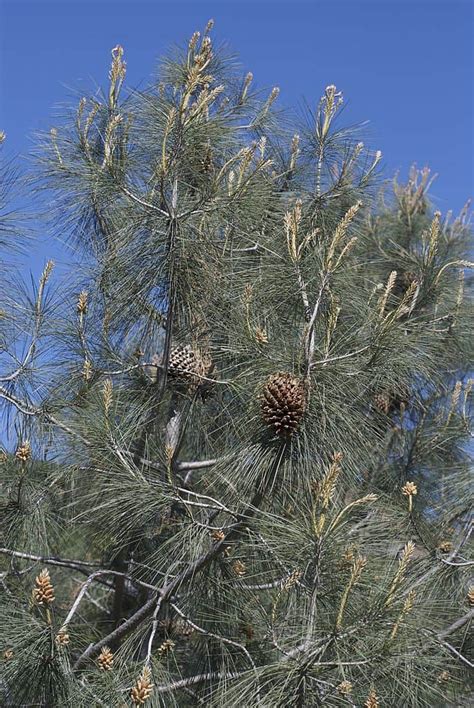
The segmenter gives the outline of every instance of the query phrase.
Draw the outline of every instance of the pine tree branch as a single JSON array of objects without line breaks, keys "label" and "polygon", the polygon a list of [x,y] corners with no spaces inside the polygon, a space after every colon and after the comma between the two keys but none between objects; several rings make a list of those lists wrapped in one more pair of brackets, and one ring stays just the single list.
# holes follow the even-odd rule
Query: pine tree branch
[{"label": "pine tree branch", "polygon": [[[49,273],[45,270],[42,277],[40,278],[38,292],[34,309],[34,326],[30,344],[25,356],[15,371],[5,377],[0,377],[0,382],[11,382],[20,376],[34,357],[36,350],[37,342],[40,334],[43,310],[42,310],[44,290],[50,272],[49,268]],[[51,268],[53,267],[50,261],[47,267],[51,264]]]},{"label": "pine tree branch", "polygon": [[90,570],[86,569],[102,565],[98,562],[89,562],[85,561],[64,559],[57,557],[41,556],[19,552],[4,548],[0,548],[0,553],[12,557],[30,560],[47,565],[68,568],[88,576],[83,586],[83,591],[81,591],[81,599],[83,594],[88,588],[93,581],[103,582],[98,580],[103,575],[119,576],[133,584],[151,590],[156,590],[156,586],[146,583],[126,574],[107,569],[100,569],[90,574]]},{"label": "pine tree branch", "polygon": [[213,458],[207,460],[185,461],[178,461],[176,465],[177,470],[182,471],[193,470],[212,467],[219,462],[226,458]]},{"label": "pine tree branch", "polygon": [[448,642],[442,641],[442,644],[452,653],[464,663],[471,668],[474,668],[474,664],[450,644]]},{"label": "pine tree branch", "polygon": [[0,397],[16,407],[18,411],[27,416],[35,416],[43,419],[72,436],[78,439],[84,444],[89,447],[91,443],[79,433],[71,428],[67,425],[42,409],[32,406],[26,402],[18,398],[9,392],[3,387],[0,386]]},{"label": "pine tree branch", "polygon": [[176,604],[171,602],[170,605],[177,614],[191,627],[199,633],[216,639],[221,642],[235,647],[242,651],[246,656],[254,671],[256,672],[256,666],[254,661],[247,649],[240,643],[217,634],[203,628],[198,625],[189,618],[185,614]]},{"label": "pine tree branch", "polygon": [[248,671],[242,671],[240,672],[211,672],[197,675],[182,679],[169,684],[156,685],[154,690],[159,693],[164,693],[178,690],[204,682],[217,679],[220,680],[231,680],[242,677],[248,673]]},{"label": "pine tree branch", "polygon": [[288,580],[289,575],[287,575],[266,583],[248,585],[239,583],[239,589],[251,591],[258,591],[277,588],[282,586],[287,578]]},{"label": "pine tree branch", "polygon": [[[447,559],[439,559],[439,561],[450,562],[454,559],[462,548],[468,541],[473,531],[473,527],[469,518],[465,526],[466,532],[461,537],[456,545],[449,555]],[[434,574],[436,574],[443,565],[441,562],[436,564],[410,585],[402,594],[403,598],[410,592],[424,582]]]},{"label": "pine tree branch", "polygon": [[169,213],[154,204],[147,202],[134,194],[130,190],[123,185],[121,188],[124,194],[130,199],[134,202],[138,204],[148,210],[156,211],[164,216],[169,218]]},{"label": "pine tree branch", "polygon": [[258,509],[264,497],[267,490],[272,488],[277,471],[285,450],[286,443],[282,443],[271,468],[259,482],[252,501],[238,521],[225,528],[225,537],[214,545],[210,550],[191,564],[171,581],[156,591],[155,595],[148,600],[142,607],[105,637],[87,648],[74,664],[73,670],[79,670],[88,659],[93,657],[99,653],[103,647],[114,644],[135,629],[155,611],[157,602],[162,607],[165,603],[170,601],[174,594],[184,583],[193,578],[209,565],[245,527]]},{"label": "pine tree branch", "polygon": [[316,300],[308,325],[305,344],[306,364],[306,377],[309,377],[313,361],[315,344],[315,336],[314,329],[319,310],[321,305],[322,299],[329,277],[329,273],[325,273],[323,277],[322,281]]},{"label": "pine tree branch", "polygon": [[324,365],[331,362],[342,360],[356,356],[368,350],[370,347],[368,344],[355,351],[342,355],[331,357],[316,361],[312,362],[310,368],[320,365]]},{"label": "pine tree branch", "polygon": [[442,640],[462,627],[474,618],[474,608],[467,613],[465,615],[454,622],[448,627],[437,635],[438,639]]},{"label": "pine tree branch", "polygon": [[0,548],[0,554],[9,555],[9,556],[31,560],[49,565],[67,567],[75,570],[79,572],[89,572],[84,569],[90,567],[96,567],[102,565],[98,562],[89,562],[78,560],[63,559],[58,557],[41,556],[20,552],[5,548]]},{"label": "pine tree branch", "polygon": [[154,586],[135,579],[125,574],[112,570],[103,569],[94,572],[85,580],[80,589],[69,612],[64,621],[63,627],[66,627],[69,623],[77,610],[82,599],[87,592],[90,585],[100,577],[104,575],[110,575],[115,577],[120,576],[125,580],[127,580],[134,584],[154,591],[156,588]]}]

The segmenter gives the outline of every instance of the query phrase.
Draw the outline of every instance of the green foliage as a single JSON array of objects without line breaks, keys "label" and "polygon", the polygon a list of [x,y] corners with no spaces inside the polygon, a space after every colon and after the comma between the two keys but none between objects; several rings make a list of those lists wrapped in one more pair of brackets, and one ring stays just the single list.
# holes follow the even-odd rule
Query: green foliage
[{"label": "green foliage", "polygon": [[[407,184],[380,185],[380,154],[368,151],[352,131],[339,127],[342,94],[329,85],[315,112],[293,134],[275,108],[278,90],[266,95],[252,89],[251,74],[241,80],[230,58],[212,48],[208,29],[161,64],[159,79],[122,99],[126,67],[121,46],[113,49],[108,91],[80,99],[78,109],[41,141],[27,187],[46,204],[45,213],[61,240],[68,236],[82,263],[58,283],[49,262],[35,289],[15,285],[17,276],[10,272],[11,289],[0,303],[0,405],[18,442],[2,454],[0,484],[1,690],[5,706],[125,706],[141,697],[147,706],[418,706],[456,706],[468,700],[470,659],[467,637],[474,599],[469,591],[469,462],[472,314],[467,256],[470,234],[467,210],[454,220],[432,211],[428,198],[429,171],[412,169]],[[30,597],[42,567],[48,567],[56,599],[44,607]],[[274,414],[292,421],[286,435],[270,424]],[[105,669],[101,657],[110,647],[114,665]]]}]

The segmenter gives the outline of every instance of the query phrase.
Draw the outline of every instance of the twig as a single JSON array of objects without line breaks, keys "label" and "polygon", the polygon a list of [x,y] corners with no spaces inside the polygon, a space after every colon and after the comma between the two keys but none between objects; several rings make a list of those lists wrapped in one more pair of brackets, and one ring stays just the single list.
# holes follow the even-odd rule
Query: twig
[{"label": "twig", "polygon": [[227,673],[219,672],[211,672],[204,674],[200,674],[176,681],[170,684],[157,685],[154,690],[159,693],[163,693],[181,689],[207,681],[216,679],[221,680],[230,680],[238,678],[246,674],[248,671],[242,671],[240,672],[231,672]]},{"label": "twig", "polygon": [[179,616],[188,624],[198,632],[202,634],[216,639],[222,642],[238,648],[245,654],[255,672],[256,672],[256,666],[248,650],[240,643],[209,631],[201,627],[188,618],[180,608],[174,603],[170,603],[170,605]]},{"label": "twig", "polygon": [[78,560],[74,560],[64,559],[57,557],[39,556],[31,554],[20,552],[5,548],[0,548],[0,553],[14,557],[22,558],[44,563],[48,565],[68,567],[78,571],[83,572],[85,567],[93,567],[100,566],[100,562],[89,562]]},{"label": "twig", "polygon": [[442,642],[443,645],[451,652],[460,659],[472,669],[474,669],[474,664],[456,649],[450,644],[447,642]]},{"label": "twig", "polygon": [[330,275],[326,273],[323,278],[313,310],[309,321],[305,345],[306,359],[306,376],[309,377],[310,372],[312,365],[312,360],[314,355],[315,341],[314,328],[324,292]]},{"label": "twig", "polygon": [[467,613],[462,617],[457,620],[444,630],[437,635],[438,639],[441,641],[448,636],[462,627],[471,620],[474,619],[474,608]]},{"label": "twig", "polygon": [[89,587],[97,578],[103,575],[111,575],[115,577],[119,576],[136,584],[149,589],[156,590],[155,586],[137,580],[123,573],[117,571],[107,570],[99,570],[91,574],[84,582],[76,597],[72,606],[62,626],[66,627],[70,622]]},{"label": "twig", "polygon": [[169,213],[160,208],[153,204],[145,201],[138,197],[127,189],[126,187],[122,186],[123,193],[127,196],[133,201],[148,209],[159,212],[164,216],[169,217]]},{"label": "twig", "polygon": [[444,641],[441,643],[445,646],[456,656],[463,662],[469,666],[470,668],[474,668],[474,663],[471,662],[463,655],[450,644]]},{"label": "twig", "polygon": [[4,387],[0,387],[0,397],[7,401],[16,407],[22,414],[30,416],[35,416],[46,419],[45,420],[80,440],[87,446],[91,446],[91,443],[79,433],[75,431],[64,423],[40,408],[33,407],[28,404],[7,391]]},{"label": "twig", "polygon": [[321,360],[312,362],[311,368],[318,365],[324,365],[327,363],[340,360],[346,359],[357,355],[369,349],[369,345],[367,345],[353,352],[343,355],[326,358]]},{"label": "twig", "polygon": [[158,624],[158,615],[161,608],[162,598],[158,597],[153,615],[152,627],[148,641],[147,652],[145,663],[147,666],[151,663],[152,647],[155,635],[157,630]]},{"label": "twig", "polygon": [[214,459],[191,461],[183,461],[177,462],[176,468],[180,471],[188,470],[192,470],[211,467],[224,458],[212,458]]},{"label": "twig", "polygon": [[[440,559],[441,561],[450,563],[457,555],[461,549],[468,541],[474,529],[469,518],[465,526],[467,530],[464,536],[460,538],[460,539],[449,555],[447,559]],[[402,596],[406,596],[410,592],[416,587],[424,582],[441,568],[442,564],[432,567],[406,589],[402,594]]]}]

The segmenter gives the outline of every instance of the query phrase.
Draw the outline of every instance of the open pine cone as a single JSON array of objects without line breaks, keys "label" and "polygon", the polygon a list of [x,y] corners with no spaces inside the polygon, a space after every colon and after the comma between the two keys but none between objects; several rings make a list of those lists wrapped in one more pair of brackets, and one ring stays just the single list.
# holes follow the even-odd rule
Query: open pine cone
[{"label": "open pine cone", "polygon": [[268,426],[272,428],[277,435],[288,437],[292,435],[297,431],[306,410],[306,396],[303,381],[287,372],[276,372],[269,377],[264,387],[261,397],[261,409],[263,417]]},{"label": "open pine cone", "polygon": [[374,394],[373,400],[373,404],[377,410],[385,415],[390,415],[399,412],[403,404],[406,407],[408,403],[408,392],[405,390],[380,390]]},{"label": "open pine cone", "polygon": [[415,272],[410,270],[400,270],[398,273],[397,278],[394,285],[393,294],[397,297],[402,297],[405,293],[415,281],[418,282],[419,278]]},{"label": "open pine cone", "polygon": [[168,370],[169,376],[178,382],[185,384],[193,389],[198,387],[203,388],[207,388],[210,382],[206,381],[213,369],[213,365],[209,356],[205,356],[198,350],[194,349],[189,345],[178,345],[171,350],[170,354]]}]

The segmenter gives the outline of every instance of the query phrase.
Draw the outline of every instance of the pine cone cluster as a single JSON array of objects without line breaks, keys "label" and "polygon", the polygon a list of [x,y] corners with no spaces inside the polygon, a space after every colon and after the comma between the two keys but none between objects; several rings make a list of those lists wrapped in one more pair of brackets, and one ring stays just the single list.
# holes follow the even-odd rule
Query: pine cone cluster
[{"label": "pine cone cluster", "polygon": [[208,378],[213,369],[213,365],[209,356],[206,356],[189,345],[179,345],[173,348],[170,353],[168,369],[169,376],[179,382],[187,385],[192,389],[199,387],[208,387],[209,382],[204,379]]},{"label": "pine cone cluster", "polygon": [[261,397],[261,412],[266,423],[278,436],[288,437],[294,434],[298,429],[306,410],[306,395],[303,381],[287,372],[276,372],[269,377],[264,387]]}]

